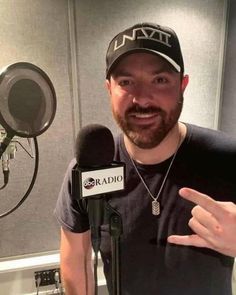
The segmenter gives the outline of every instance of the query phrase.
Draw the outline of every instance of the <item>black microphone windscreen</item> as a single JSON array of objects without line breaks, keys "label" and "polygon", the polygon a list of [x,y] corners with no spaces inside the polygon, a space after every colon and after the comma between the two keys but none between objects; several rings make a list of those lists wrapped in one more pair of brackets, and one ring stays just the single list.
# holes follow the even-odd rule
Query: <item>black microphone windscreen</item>
[{"label": "black microphone windscreen", "polygon": [[80,167],[96,167],[109,165],[112,163],[114,155],[114,141],[113,136],[110,130],[106,127],[102,125],[96,124],[91,124],[82,128],[78,134],[76,141],[75,149],[75,153],[77,162]]}]

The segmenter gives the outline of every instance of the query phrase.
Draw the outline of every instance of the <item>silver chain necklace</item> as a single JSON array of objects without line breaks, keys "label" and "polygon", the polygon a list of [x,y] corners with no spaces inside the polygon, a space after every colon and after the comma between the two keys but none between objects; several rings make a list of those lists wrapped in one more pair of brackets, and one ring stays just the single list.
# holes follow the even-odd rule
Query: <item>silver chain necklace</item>
[{"label": "silver chain necklace", "polygon": [[176,157],[177,153],[179,149],[180,144],[178,144],[178,146],[172,158],[166,173],[162,182],[159,190],[156,197],[154,197],[146,183],[143,178],[138,169],[131,156],[129,154],[129,157],[133,166],[135,169],[135,170],[143,184],[152,199],[153,199],[152,204],[152,214],[156,216],[160,215],[160,203],[158,200],[162,191],[168,176],[169,172]]}]

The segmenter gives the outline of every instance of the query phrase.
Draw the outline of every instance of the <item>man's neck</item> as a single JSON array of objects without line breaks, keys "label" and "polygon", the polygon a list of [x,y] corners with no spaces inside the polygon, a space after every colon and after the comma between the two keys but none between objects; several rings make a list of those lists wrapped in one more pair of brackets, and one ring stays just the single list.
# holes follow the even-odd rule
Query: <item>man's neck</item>
[{"label": "man's neck", "polygon": [[186,126],[182,123],[178,122],[174,127],[167,135],[159,145],[151,149],[144,149],[140,148],[135,145],[124,135],[124,140],[126,148],[130,156],[137,162],[144,164],[156,164],[162,162],[172,156],[176,151],[184,139],[186,135],[187,130]]}]

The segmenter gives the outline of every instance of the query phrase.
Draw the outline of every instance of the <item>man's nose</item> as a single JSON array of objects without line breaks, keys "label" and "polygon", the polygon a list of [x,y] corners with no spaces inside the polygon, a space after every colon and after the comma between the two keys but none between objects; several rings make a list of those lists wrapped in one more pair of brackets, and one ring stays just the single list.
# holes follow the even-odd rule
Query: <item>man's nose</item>
[{"label": "man's nose", "polygon": [[143,106],[149,105],[150,101],[154,100],[153,99],[153,94],[151,90],[147,85],[143,84],[138,84],[140,85],[136,85],[135,90],[133,94],[133,103]]}]

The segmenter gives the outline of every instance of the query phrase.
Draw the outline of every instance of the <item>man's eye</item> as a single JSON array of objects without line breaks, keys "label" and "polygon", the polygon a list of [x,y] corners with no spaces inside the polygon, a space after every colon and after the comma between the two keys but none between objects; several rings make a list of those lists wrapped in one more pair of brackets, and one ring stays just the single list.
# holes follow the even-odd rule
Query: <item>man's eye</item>
[{"label": "man's eye", "polygon": [[164,84],[168,82],[167,78],[163,77],[159,77],[155,78],[154,82],[158,84]]},{"label": "man's eye", "polygon": [[120,86],[128,86],[132,84],[132,81],[130,80],[121,80],[119,83]]}]

